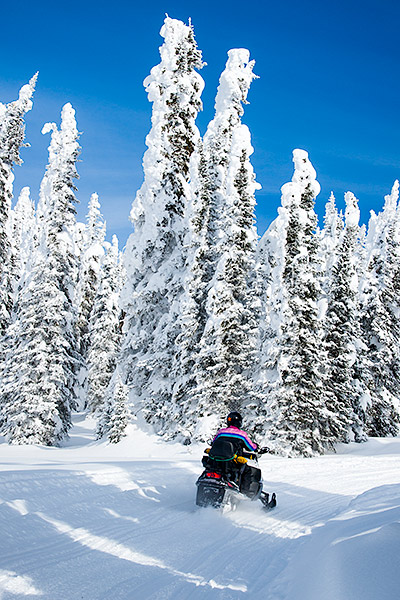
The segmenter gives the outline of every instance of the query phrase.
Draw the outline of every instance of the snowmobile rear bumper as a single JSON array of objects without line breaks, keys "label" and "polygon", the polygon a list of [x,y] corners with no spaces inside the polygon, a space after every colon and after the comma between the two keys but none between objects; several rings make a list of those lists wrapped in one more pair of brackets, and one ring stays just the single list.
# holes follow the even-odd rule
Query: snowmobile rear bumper
[{"label": "snowmobile rear bumper", "polygon": [[225,491],[226,491],[225,487],[223,484],[216,482],[210,482],[202,481],[197,484],[196,506],[204,507],[211,506],[217,508],[221,506],[224,502]]},{"label": "snowmobile rear bumper", "polygon": [[197,487],[196,504],[198,506],[204,507],[211,506],[215,508],[219,508],[228,505],[234,505],[236,496],[240,495],[239,487],[234,483],[226,480],[219,476],[221,478],[213,478],[208,476],[211,474],[206,472],[202,474],[196,483]]}]

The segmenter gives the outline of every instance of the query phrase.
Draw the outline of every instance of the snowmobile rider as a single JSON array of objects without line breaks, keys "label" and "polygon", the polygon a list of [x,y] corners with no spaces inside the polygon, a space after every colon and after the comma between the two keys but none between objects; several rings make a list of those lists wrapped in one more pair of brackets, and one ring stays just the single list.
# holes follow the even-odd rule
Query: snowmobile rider
[{"label": "snowmobile rider", "polygon": [[[227,419],[227,427],[223,428],[218,431],[213,439],[213,444],[218,439],[223,438],[232,443],[236,454],[240,456],[243,450],[250,452],[255,452],[264,453],[268,449],[258,448],[257,444],[253,443],[245,431],[241,429],[243,419],[239,412],[233,411],[228,414]],[[257,499],[260,489],[261,471],[259,468],[246,464],[243,471],[240,484],[240,491],[252,499]]]}]

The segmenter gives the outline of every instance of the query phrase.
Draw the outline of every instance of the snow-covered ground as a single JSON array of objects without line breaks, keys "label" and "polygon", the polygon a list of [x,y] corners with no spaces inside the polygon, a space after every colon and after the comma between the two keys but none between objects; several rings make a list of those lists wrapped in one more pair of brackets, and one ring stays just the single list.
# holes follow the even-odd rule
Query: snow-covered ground
[{"label": "snow-covered ground", "polygon": [[266,456],[261,459],[266,491],[277,491],[279,507],[266,514],[258,503],[244,502],[236,512],[221,514],[211,509],[196,509],[194,502],[196,477],[201,471],[202,448],[163,443],[155,437],[133,429],[124,441],[114,446],[94,441],[92,423],[78,414],[69,444],[61,449],[0,444],[0,599],[41,598],[45,600],[140,600],[183,599],[326,600],[398,600],[400,592],[400,438],[372,440],[365,444],[340,447],[338,454],[310,459],[286,459]]}]

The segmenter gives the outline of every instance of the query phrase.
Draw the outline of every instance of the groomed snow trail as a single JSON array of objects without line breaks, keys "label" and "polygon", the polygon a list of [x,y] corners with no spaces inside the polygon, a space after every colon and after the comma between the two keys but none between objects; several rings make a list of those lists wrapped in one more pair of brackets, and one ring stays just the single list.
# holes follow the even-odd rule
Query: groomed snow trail
[{"label": "groomed snow trail", "polygon": [[[266,514],[258,503],[244,502],[235,513],[221,514],[211,509],[197,509],[194,504],[196,476],[200,473],[201,447],[188,448],[162,442],[156,438],[133,429],[124,441],[115,446],[93,441],[91,423],[78,415],[70,442],[63,448],[0,446],[0,599],[41,598],[45,600],[191,599],[318,600],[396,600],[400,583],[397,562],[400,551],[400,439],[372,440],[366,444],[342,447],[338,454],[312,459],[287,459],[264,457],[261,462],[266,490],[277,491],[279,505],[274,511]],[[379,561],[373,548],[379,548]]]}]

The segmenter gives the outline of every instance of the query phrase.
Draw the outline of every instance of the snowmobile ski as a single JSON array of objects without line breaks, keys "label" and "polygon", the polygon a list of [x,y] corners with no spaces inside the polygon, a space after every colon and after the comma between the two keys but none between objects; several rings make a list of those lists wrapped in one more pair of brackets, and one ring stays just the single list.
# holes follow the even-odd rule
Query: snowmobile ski
[{"label": "snowmobile ski", "polygon": [[268,510],[268,511],[272,509],[277,506],[276,494],[272,492],[271,498],[270,498],[268,493],[262,492],[260,499],[263,505],[264,510]]}]

